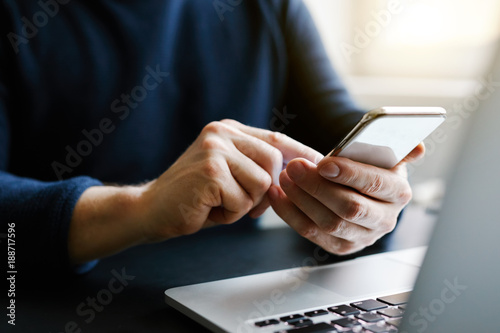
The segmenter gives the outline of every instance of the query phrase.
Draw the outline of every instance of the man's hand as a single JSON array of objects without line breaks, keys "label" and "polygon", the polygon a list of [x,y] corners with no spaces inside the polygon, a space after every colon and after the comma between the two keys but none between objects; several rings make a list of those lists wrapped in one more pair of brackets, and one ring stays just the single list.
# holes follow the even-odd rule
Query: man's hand
[{"label": "man's hand", "polygon": [[235,222],[250,212],[253,217],[260,215],[268,208],[267,192],[273,182],[277,184],[283,164],[283,160],[290,156],[301,156],[308,160],[317,161],[321,158],[320,154],[282,134],[246,126],[232,120],[225,120],[221,122],[214,122],[206,126],[197,139],[177,161],[162,175],[156,180],[147,185],[143,198],[145,235],[152,241],[193,233],[204,227]]},{"label": "man's hand", "polygon": [[193,233],[205,227],[236,222],[246,214],[256,218],[269,207],[267,193],[272,183],[278,184],[284,161],[299,157],[314,164],[321,160],[322,155],[310,148],[280,133],[246,126],[233,120],[209,123],[195,141],[175,163],[158,178],[144,185],[136,187],[93,187],[84,192],[75,208],[70,228],[69,243],[69,255],[75,263],[81,262],[111,254],[135,244],[163,240],[174,237]]},{"label": "man's hand", "polygon": [[372,244],[381,237],[395,228],[398,215],[411,198],[411,189],[407,180],[406,163],[422,158],[425,148],[420,143],[405,159],[392,169],[388,170],[360,163],[342,157],[329,157],[322,160],[316,165],[304,159],[295,159],[289,162],[285,170],[280,175],[281,188],[273,185],[269,193],[271,204],[276,213],[301,235],[319,245],[327,251],[337,254],[350,254]]}]

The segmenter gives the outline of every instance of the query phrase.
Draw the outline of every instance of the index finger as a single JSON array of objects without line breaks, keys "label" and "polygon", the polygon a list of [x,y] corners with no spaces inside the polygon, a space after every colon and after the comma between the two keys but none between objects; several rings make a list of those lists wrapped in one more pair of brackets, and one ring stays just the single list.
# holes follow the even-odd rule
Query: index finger
[{"label": "index finger", "polygon": [[261,139],[274,147],[280,150],[283,155],[284,162],[285,164],[295,158],[303,158],[308,160],[315,164],[316,164],[325,156],[313,149],[297,141],[282,133],[244,125],[234,120],[226,119],[221,121],[234,127],[245,133]]},{"label": "index finger", "polygon": [[326,158],[319,162],[317,167],[320,175],[333,182],[353,188],[360,192],[373,198],[388,202],[407,204],[411,198],[411,190],[406,178],[399,174],[397,168],[404,168],[404,165],[399,165],[390,170],[369,165],[353,161],[347,158],[332,156]]}]

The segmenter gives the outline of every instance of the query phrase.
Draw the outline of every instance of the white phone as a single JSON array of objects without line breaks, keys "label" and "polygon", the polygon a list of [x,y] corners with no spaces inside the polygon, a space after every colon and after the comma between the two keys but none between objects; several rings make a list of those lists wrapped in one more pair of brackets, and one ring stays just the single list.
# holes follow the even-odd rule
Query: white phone
[{"label": "white phone", "polygon": [[356,161],[389,169],[397,164],[421,142],[446,120],[446,111],[440,107],[383,107],[367,112],[354,128],[327,156],[337,156],[346,157]]}]

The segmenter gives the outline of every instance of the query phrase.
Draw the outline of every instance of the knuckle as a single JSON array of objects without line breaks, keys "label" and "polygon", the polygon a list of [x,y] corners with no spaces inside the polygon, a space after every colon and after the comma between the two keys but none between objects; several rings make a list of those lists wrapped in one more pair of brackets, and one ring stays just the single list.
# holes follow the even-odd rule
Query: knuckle
[{"label": "knuckle", "polygon": [[357,183],[357,182],[359,178],[360,177],[359,172],[356,168],[343,168],[342,171],[339,176],[345,184],[352,184]]},{"label": "knuckle", "polygon": [[274,146],[275,146],[279,143],[284,141],[288,137],[284,134],[279,132],[273,131],[269,131],[269,136],[270,144]]},{"label": "knuckle", "polygon": [[346,228],[345,222],[341,219],[337,217],[336,217],[331,220],[331,221],[328,225],[328,226],[323,229],[326,233],[339,237],[340,235],[344,233],[344,231]]},{"label": "knuckle", "polygon": [[207,204],[213,207],[218,206],[220,203],[220,188],[221,188],[218,177],[215,179],[210,179],[210,181],[209,182],[205,184],[202,194],[205,201],[203,204],[207,205]]},{"label": "knuckle", "polygon": [[213,121],[209,123],[202,129],[201,133],[205,135],[215,134],[216,135],[220,135],[224,133],[227,133],[231,128],[227,122],[217,121]]},{"label": "knuckle", "polygon": [[260,194],[267,192],[267,191],[270,187],[272,183],[272,179],[270,175],[268,173],[264,172],[263,173],[263,174],[256,179],[256,185],[255,183],[256,189]]},{"label": "knuckle", "polygon": [[220,122],[224,124],[226,124],[232,126],[233,126],[237,125],[242,124],[237,121],[232,119],[222,119]]},{"label": "knuckle", "polygon": [[374,245],[379,238],[377,237],[373,237],[365,239],[363,243],[365,247],[366,247]]},{"label": "knuckle", "polygon": [[379,229],[385,234],[393,231],[396,225],[396,221],[386,220],[382,220],[379,225]]},{"label": "knuckle", "polygon": [[366,243],[367,248],[368,246],[372,246],[380,239],[379,237],[375,237],[373,238]]},{"label": "knuckle", "polygon": [[271,146],[270,149],[270,153],[269,151],[271,162],[272,160],[273,165],[278,165],[281,167],[283,164],[283,156],[280,150],[276,148]]},{"label": "knuckle", "polygon": [[364,205],[359,201],[355,199],[351,199],[345,206],[344,218],[349,221],[353,221],[351,222],[357,221],[363,218],[366,214],[366,209]]},{"label": "knuckle", "polygon": [[237,205],[231,207],[231,210],[224,208],[225,219],[218,223],[225,224],[230,224],[238,220],[250,211],[254,207],[254,202],[250,196],[245,197],[240,199]]},{"label": "knuckle", "polygon": [[252,160],[254,160],[261,154],[260,149],[261,151],[261,147],[260,147],[253,142],[249,140],[250,141],[245,141],[241,142],[239,147],[238,149],[243,152],[246,156]]},{"label": "knuckle", "polygon": [[402,203],[406,205],[407,204],[411,201],[412,197],[412,191],[410,186],[408,184],[404,189],[399,192],[397,196],[397,200]]},{"label": "knuckle", "polygon": [[262,142],[262,144],[258,146],[253,146],[253,154],[250,156],[247,152],[246,155],[252,159],[254,159],[258,156],[261,155],[265,157],[265,165],[271,169],[276,168],[283,168],[283,156],[280,150],[269,144]]},{"label": "knuckle", "polygon": [[352,253],[355,252],[356,248],[356,244],[350,241],[342,240],[339,243],[337,248],[335,252],[339,255],[347,255]]},{"label": "knuckle", "polygon": [[216,121],[212,121],[203,128],[202,132],[215,133],[219,133],[222,129],[225,126],[221,123],[223,122]]},{"label": "knuckle", "polygon": [[244,214],[246,214],[255,206],[256,202],[249,196],[248,196],[242,205],[241,210]]},{"label": "knuckle", "polygon": [[219,162],[214,158],[207,158],[203,163],[200,169],[201,174],[207,179],[214,180],[214,181],[218,179],[222,175],[223,171],[223,170]]},{"label": "knuckle", "polygon": [[383,177],[379,174],[375,174],[375,175],[371,181],[363,188],[363,193],[370,195],[376,194],[380,192],[382,189],[384,185]]},{"label": "knuckle", "polygon": [[202,150],[206,151],[215,150],[220,150],[224,148],[224,144],[223,140],[216,136],[210,135],[208,136],[204,136],[202,140],[200,145]]},{"label": "knuckle", "polygon": [[306,226],[302,227],[298,230],[296,231],[303,237],[309,239],[313,238],[316,236],[317,230],[315,226],[309,225],[310,226]]}]

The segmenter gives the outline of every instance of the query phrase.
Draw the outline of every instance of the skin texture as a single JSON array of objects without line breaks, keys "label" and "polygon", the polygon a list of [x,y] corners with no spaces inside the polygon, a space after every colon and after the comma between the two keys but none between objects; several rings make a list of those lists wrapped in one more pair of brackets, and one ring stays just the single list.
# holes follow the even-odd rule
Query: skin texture
[{"label": "skin texture", "polygon": [[[405,163],[423,155],[423,145],[417,147],[406,159],[390,171],[336,157],[325,158],[318,152],[280,133],[249,127],[232,120],[209,123],[195,141],[175,163],[158,178],[144,185],[119,187],[107,186],[91,187],[84,192],[75,207],[70,227],[68,244],[70,259],[76,264],[113,254],[133,245],[164,240],[193,233],[210,226],[233,223],[245,215],[259,217],[270,205],[298,233],[333,253],[344,254],[355,252],[369,245],[394,228],[398,214],[411,198],[411,190],[406,178]],[[332,163],[338,167],[338,175],[332,167]]]},{"label": "skin texture", "polygon": [[423,144],[419,144],[402,162],[389,170],[360,163],[341,157],[329,157],[322,160],[316,165],[300,158],[290,161],[280,176],[281,188],[273,185],[269,192],[270,201],[276,213],[301,235],[319,245],[329,252],[342,255],[358,251],[372,244],[381,237],[395,228],[398,215],[411,198],[412,194],[407,178],[406,163],[422,158],[425,151]]}]

